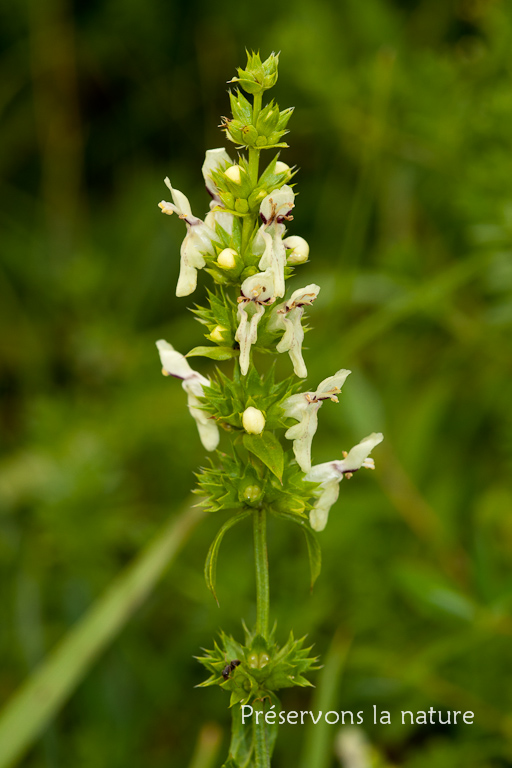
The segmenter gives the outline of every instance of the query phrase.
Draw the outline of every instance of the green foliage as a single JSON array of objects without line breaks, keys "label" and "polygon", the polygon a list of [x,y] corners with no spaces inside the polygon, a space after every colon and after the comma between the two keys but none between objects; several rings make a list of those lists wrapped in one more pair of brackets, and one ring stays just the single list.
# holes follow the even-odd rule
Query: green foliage
[{"label": "green foliage", "polygon": [[252,513],[248,510],[240,513],[230,518],[221,528],[214,539],[207,554],[204,571],[206,583],[216,600],[217,599],[215,591],[216,575],[217,563],[220,546],[226,532],[239,522],[248,517]]},{"label": "green foliage", "polygon": [[284,468],[284,453],[281,444],[274,434],[266,430],[261,435],[247,434],[243,435],[243,446],[252,454],[254,454],[281,482]]},{"label": "green foliage", "polygon": [[281,519],[299,526],[303,532],[306,540],[310,566],[311,580],[311,590],[320,574],[322,560],[321,549],[317,535],[311,528],[307,516],[297,513],[299,510],[294,510],[292,505],[288,501],[288,508],[282,509],[282,503],[269,508],[273,515]]},{"label": "green foliage", "polygon": [[[220,645],[215,642],[214,649],[197,659],[213,674],[200,686],[205,687],[217,685],[230,692],[230,705],[247,704],[256,700],[267,699],[273,703],[279,703],[275,696],[276,691],[296,686],[303,687],[312,686],[304,675],[318,668],[318,658],[309,656],[311,648],[303,648],[306,637],[296,640],[291,632],[286,643],[280,647],[275,640],[276,631],[275,626],[267,640],[244,625],[245,637],[244,644],[237,643],[232,637],[222,632],[220,636]],[[226,667],[234,660],[240,661],[239,665],[228,671]]]},{"label": "green foliage", "polygon": [[265,425],[268,430],[288,427],[291,423],[289,419],[284,419],[281,405],[284,400],[300,388],[300,383],[290,377],[280,382],[275,382],[275,366],[271,366],[265,374],[260,375],[254,366],[250,368],[247,377],[241,377],[239,366],[235,364],[233,379],[229,379],[219,368],[209,388],[205,391],[204,408],[216,419],[218,423],[242,430],[242,414],[247,408],[252,406],[263,412],[265,419]]},{"label": "green foliage", "polygon": [[276,84],[278,76],[278,66],[279,56],[273,53],[262,63],[258,53],[247,53],[248,59],[246,69],[238,68],[238,78],[233,78],[232,82],[239,83],[246,92],[252,94],[258,94],[266,90],[271,88]]}]

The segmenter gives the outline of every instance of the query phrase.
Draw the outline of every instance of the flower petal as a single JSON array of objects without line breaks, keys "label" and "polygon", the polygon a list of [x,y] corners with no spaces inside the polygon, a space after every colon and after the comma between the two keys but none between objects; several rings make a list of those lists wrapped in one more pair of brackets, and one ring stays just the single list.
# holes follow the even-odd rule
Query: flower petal
[{"label": "flower petal", "polygon": [[180,251],[180,272],[176,290],[176,294],[179,298],[193,293],[197,286],[197,270],[203,268],[206,263],[200,249],[204,248],[203,241],[196,231],[198,227],[190,227],[188,232],[182,243]]},{"label": "flower petal", "polygon": [[302,319],[303,311],[302,307],[294,307],[283,316],[283,320],[285,328],[285,332],[276,347],[278,353],[288,352],[293,365],[295,375],[301,378],[307,378],[307,370],[302,353],[302,345],[304,338],[304,330],[302,326]]},{"label": "flower petal", "polygon": [[186,217],[192,216],[190,204],[188,198],[180,191],[173,188],[169,178],[167,176],[164,181],[171,193],[174,205],[168,203],[169,206],[174,208],[175,211],[179,216]]},{"label": "flower petal", "polygon": [[207,191],[216,202],[220,202],[216,185],[212,177],[212,171],[224,170],[225,166],[231,166],[233,162],[226,150],[223,148],[218,148],[207,150],[205,156],[205,160],[202,167],[202,172]]},{"label": "flower petal", "polygon": [[157,341],[156,345],[158,349],[163,369],[169,375],[183,380],[188,378],[195,373],[191,368],[186,358],[182,354],[178,352],[166,341],[162,339]]},{"label": "flower petal", "polygon": [[341,473],[352,472],[356,471],[362,467],[364,462],[368,457],[374,447],[383,441],[383,433],[373,433],[366,437],[350,450],[347,456],[343,459],[335,462],[337,471]]},{"label": "flower petal", "polygon": [[314,530],[320,531],[324,529],[326,525],[330,508],[338,498],[339,490],[339,485],[345,474],[356,471],[364,466],[373,467],[373,461],[368,457],[372,449],[384,439],[382,433],[372,433],[351,449],[344,459],[325,463],[312,467],[303,480],[320,484],[320,488],[316,491],[317,499],[313,509],[310,513],[310,521]]},{"label": "flower petal", "polygon": [[200,398],[204,396],[204,387],[210,386],[210,381],[191,368],[186,358],[178,352],[166,340],[160,340],[156,342],[163,368],[168,375],[181,379],[183,388],[187,394],[187,399],[189,411],[196,422],[200,438],[203,445],[207,450],[212,451],[217,447],[219,440],[219,430],[214,420],[203,410]]},{"label": "flower petal", "polygon": [[[257,341],[257,326],[264,312],[264,308],[260,303],[246,301],[239,304],[238,311],[239,324],[234,339],[240,343],[240,356],[239,360],[241,373],[245,376],[248,372],[250,361],[250,354],[251,346]],[[251,318],[249,319],[247,308],[251,306],[255,308]]]},{"label": "flower petal", "polygon": [[241,286],[241,292],[244,297],[253,301],[264,302],[268,302],[275,297],[274,288],[274,276],[272,270],[267,270],[264,272],[258,273],[245,279]]},{"label": "flower petal", "polygon": [[330,509],[337,500],[339,495],[339,482],[335,481],[330,481],[323,487],[322,492],[309,515],[311,527],[318,532],[324,530],[328,521]]},{"label": "flower petal", "polygon": [[268,270],[272,271],[274,278],[274,295],[277,297],[283,297],[285,293],[285,280],[284,271],[286,264],[286,251],[283,245],[281,237],[275,232],[272,237],[262,226],[258,232],[265,244],[265,249],[258,265],[261,270]]},{"label": "flower petal", "polygon": [[294,206],[294,193],[292,188],[288,185],[284,185],[279,189],[272,190],[263,200],[260,206],[260,217],[265,225],[269,225],[274,222],[281,223],[283,219],[288,217]]},{"label": "flower petal", "polygon": [[311,468],[311,451],[312,441],[318,426],[318,413],[321,403],[309,403],[301,415],[301,420],[286,431],[285,436],[288,439],[293,440],[293,450],[297,461],[303,472],[308,472]]}]

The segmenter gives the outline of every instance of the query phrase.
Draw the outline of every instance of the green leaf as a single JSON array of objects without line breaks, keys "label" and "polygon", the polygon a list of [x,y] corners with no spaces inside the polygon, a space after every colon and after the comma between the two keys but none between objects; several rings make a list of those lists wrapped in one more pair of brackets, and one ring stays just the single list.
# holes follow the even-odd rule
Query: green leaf
[{"label": "green leaf", "polygon": [[218,600],[215,591],[216,571],[219,549],[224,536],[227,531],[239,522],[252,514],[252,510],[241,512],[227,520],[219,530],[214,540],[211,545],[206,558],[204,573],[207,586],[212,593],[218,604]]},{"label": "green leaf", "polygon": [[295,524],[300,527],[305,535],[309,558],[311,577],[311,590],[321,572],[321,549],[316,534],[311,528],[307,518],[292,513],[277,511],[271,508],[272,514],[279,518]]},{"label": "green leaf", "polygon": [[233,706],[232,711],[232,734],[229,752],[229,758],[222,768],[245,768],[250,765],[253,751],[252,734],[252,722],[242,723],[241,707]]},{"label": "green leaf", "polygon": [[282,481],[284,466],[284,454],[282,446],[272,432],[265,431],[260,435],[245,434],[243,438],[243,444],[247,450],[257,456],[280,481]]},{"label": "green leaf", "polygon": [[186,356],[187,357],[203,356],[215,360],[226,360],[234,357],[239,354],[238,350],[233,349],[229,347],[219,346],[214,347],[204,346],[197,346],[190,351]]}]

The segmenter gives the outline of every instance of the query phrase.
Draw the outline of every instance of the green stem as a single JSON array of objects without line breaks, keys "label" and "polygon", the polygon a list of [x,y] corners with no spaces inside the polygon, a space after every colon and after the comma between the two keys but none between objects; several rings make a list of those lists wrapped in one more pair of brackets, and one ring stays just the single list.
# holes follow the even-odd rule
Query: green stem
[{"label": "green stem", "polygon": [[[265,707],[264,702],[260,701],[254,701],[253,728],[254,767],[255,768],[270,768],[270,760],[267,741],[267,736],[264,718]],[[259,724],[257,721],[257,712],[261,712]]]},{"label": "green stem", "polygon": [[249,244],[254,224],[252,216],[246,216],[243,218],[242,233],[242,238],[241,251],[242,255],[245,255],[246,250]]},{"label": "green stem", "polygon": [[[249,148],[249,175],[254,188],[256,187],[259,173],[259,160],[260,150],[256,148]],[[253,96],[253,107],[252,124],[255,128],[257,120],[262,104],[262,92]]]},{"label": "green stem", "polygon": [[[253,515],[254,527],[254,547],[255,559],[257,608],[256,615],[256,632],[261,635],[267,640],[269,624],[269,578],[266,533],[266,510],[255,510]],[[254,701],[253,735],[254,763],[255,768],[270,768],[270,761],[264,717],[265,706],[263,701]],[[257,711],[262,713],[258,719]]]},{"label": "green stem", "polygon": [[254,527],[254,545],[256,580],[256,590],[257,608],[256,629],[257,633],[268,639],[269,616],[269,578],[266,533],[266,511],[263,509],[255,510],[253,515]]}]

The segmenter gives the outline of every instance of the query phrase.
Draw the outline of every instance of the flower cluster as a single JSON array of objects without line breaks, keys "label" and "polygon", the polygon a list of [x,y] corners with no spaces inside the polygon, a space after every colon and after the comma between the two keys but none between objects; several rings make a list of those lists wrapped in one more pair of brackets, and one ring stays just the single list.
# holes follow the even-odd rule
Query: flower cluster
[{"label": "flower cluster", "polygon": [[[308,518],[312,529],[319,532],[326,526],[330,508],[338,497],[340,480],[352,476],[360,467],[373,468],[370,452],[382,439],[380,432],[368,436],[338,460],[312,466],[312,442],[318,426],[318,413],[326,399],[335,403],[350,372],[342,368],[319,384],[315,391],[299,391],[297,380],[292,377],[277,387],[271,378],[255,373],[254,352],[276,355],[288,353],[293,373],[299,380],[308,377],[303,354],[305,314],[317,298],[321,288],[314,283],[294,290],[287,296],[287,281],[309,257],[309,245],[300,235],[287,233],[295,206],[294,171],[275,155],[263,171],[259,171],[260,150],[283,146],[282,140],[291,110],[280,111],[274,101],[263,107],[262,94],[276,82],[278,57],[273,54],[263,63],[257,54],[250,54],[247,70],[240,70],[232,82],[240,88],[230,95],[233,118],[223,118],[223,127],[229,139],[248,151],[234,159],[224,148],[208,149],[201,172],[211,201],[204,220],[193,215],[188,198],[165,179],[173,201],[160,201],[162,213],[179,215],[187,227],[181,250],[180,271],[176,294],[184,297],[196,291],[199,270],[205,270],[215,281],[214,291],[208,293],[208,306],[193,309],[199,321],[207,327],[206,339],[214,345],[194,347],[185,358],[164,341],[157,342],[164,373],[182,380],[191,414],[196,422],[203,445],[209,452],[218,448],[220,430],[231,433],[232,447],[199,474],[199,488],[211,510],[239,506],[240,512],[256,506]],[[191,369],[187,357],[204,356],[218,361],[233,359],[234,371],[232,379],[219,372],[210,380]],[[284,446],[274,433],[284,429]],[[252,103],[242,94],[241,88],[252,96]],[[301,493],[297,487],[297,477],[301,477]],[[290,440],[292,452],[284,449]]]}]

